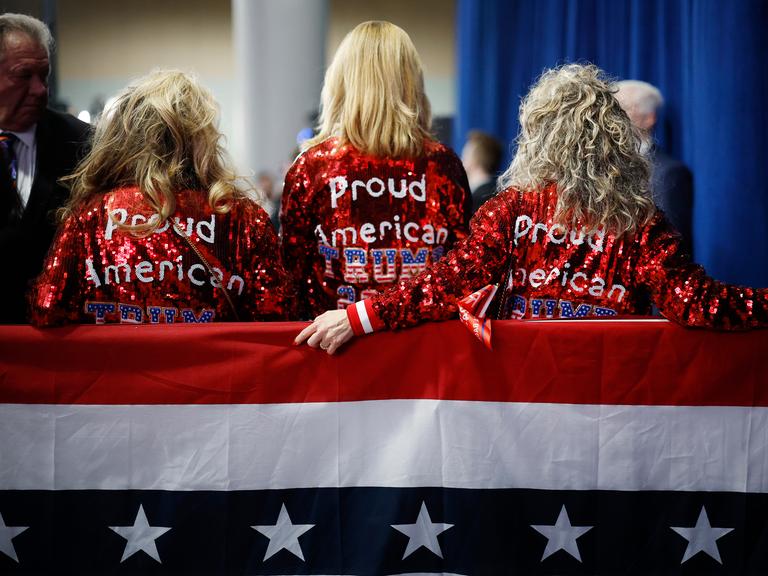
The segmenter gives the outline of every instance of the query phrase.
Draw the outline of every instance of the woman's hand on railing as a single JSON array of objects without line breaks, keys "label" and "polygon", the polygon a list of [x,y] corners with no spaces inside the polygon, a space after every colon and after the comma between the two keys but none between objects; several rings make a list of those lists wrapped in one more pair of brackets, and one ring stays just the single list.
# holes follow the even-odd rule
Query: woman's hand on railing
[{"label": "woman's hand on railing", "polygon": [[309,346],[322,349],[331,355],[354,336],[353,331],[345,310],[330,310],[315,318],[313,322],[298,334],[294,341],[296,345],[306,342]]}]

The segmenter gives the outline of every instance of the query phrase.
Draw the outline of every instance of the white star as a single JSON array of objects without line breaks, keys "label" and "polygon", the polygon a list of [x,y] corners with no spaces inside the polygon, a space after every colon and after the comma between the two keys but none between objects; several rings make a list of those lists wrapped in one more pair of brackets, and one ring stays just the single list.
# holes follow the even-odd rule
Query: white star
[{"label": "white star", "polygon": [[716,542],[719,538],[732,531],[734,528],[716,528],[711,526],[704,506],[702,506],[695,527],[688,528],[684,527],[671,527],[675,532],[687,540],[688,542],[681,564],[699,552],[704,552],[722,565],[722,562]]},{"label": "white star", "polygon": [[419,514],[415,523],[411,524],[393,525],[390,526],[409,537],[409,541],[403,556],[404,559],[420,547],[423,546],[441,558],[443,558],[440,546],[437,539],[438,535],[452,527],[454,524],[433,523],[429,515],[425,502],[422,502]]},{"label": "white star", "polygon": [[294,524],[293,525],[283,502],[276,524],[275,525],[257,526],[250,526],[269,539],[269,543],[264,558],[265,561],[281,550],[285,549],[304,561],[304,556],[298,538],[300,536],[315,526],[308,524],[304,525]]},{"label": "white star", "polygon": [[578,538],[590,530],[594,526],[572,526],[567,513],[565,505],[563,505],[556,521],[555,525],[532,525],[530,526],[546,537],[548,541],[541,560],[542,561],[557,551],[562,549],[581,562],[580,554],[576,540]]},{"label": "white star", "polygon": [[19,534],[25,531],[28,527],[19,526],[11,527],[6,526],[1,513],[0,516],[0,551],[14,560],[18,563],[19,561],[14,547],[12,543],[12,539]]},{"label": "white star", "polygon": [[170,530],[170,527],[158,527],[150,526],[142,505],[140,504],[133,526],[112,526],[109,528],[127,540],[123,555],[121,559],[121,563],[134,554],[139,551],[143,551],[159,563],[161,563],[160,557],[156,547],[155,540]]}]

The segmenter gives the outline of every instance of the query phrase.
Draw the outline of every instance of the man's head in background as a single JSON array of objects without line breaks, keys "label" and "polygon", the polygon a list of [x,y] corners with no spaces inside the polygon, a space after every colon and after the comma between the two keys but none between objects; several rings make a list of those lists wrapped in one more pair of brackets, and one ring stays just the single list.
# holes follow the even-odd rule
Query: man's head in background
[{"label": "man's head in background", "polygon": [[662,94],[656,87],[646,82],[635,80],[623,80],[614,84],[617,90],[615,97],[624,111],[626,112],[634,126],[639,129],[645,142],[650,143],[653,131],[657,121],[657,113],[664,103]]},{"label": "man's head in background", "polygon": [[24,132],[38,122],[47,105],[48,99],[48,78],[50,70],[49,58],[52,45],[52,37],[45,23],[27,15],[7,13],[0,15],[0,129],[17,132]]},{"label": "man's head in background", "polygon": [[477,130],[473,130],[468,133],[466,142],[462,150],[461,159],[468,177],[470,188],[474,190],[478,186],[494,178],[499,171],[503,150],[501,142],[490,134]]}]

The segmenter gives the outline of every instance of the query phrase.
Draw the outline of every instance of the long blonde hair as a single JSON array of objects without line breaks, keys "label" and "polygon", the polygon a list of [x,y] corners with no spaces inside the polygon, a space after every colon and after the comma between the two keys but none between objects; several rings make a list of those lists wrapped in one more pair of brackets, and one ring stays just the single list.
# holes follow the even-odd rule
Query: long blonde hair
[{"label": "long blonde hair", "polygon": [[383,157],[414,157],[422,153],[424,140],[429,138],[431,122],[431,107],[424,91],[423,72],[419,56],[409,36],[399,26],[383,21],[369,21],[356,26],[342,41],[326,73],[321,98],[321,112],[318,135],[304,144],[306,149],[334,135],[344,144],[349,143],[362,152]]},{"label": "long blonde hair", "polygon": [[212,95],[192,77],[181,71],[154,71],[130,85],[118,96],[114,106],[104,112],[96,127],[91,150],[78,166],[72,175],[61,180],[70,186],[72,193],[61,214],[62,219],[71,214],[74,208],[91,197],[121,187],[138,186],[156,215],[143,225],[122,226],[137,234],[149,234],[175,212],[177,192],[184,190],[207,191],[209,205],[215,213],[224,213],[229,210],[234,199],[243,195],[236,185],[237,178],[221,145],[221,136],[216,125],[218,109]]},{"label": "long blonde hair", "polygon": [[601,226],[617,236],[633,232],[653,216],[655,209],[649,189],[650,163],[640,152],[640,136],[613,95],[616,90],[600,69],[593,65],[570,64],[544,72],[521,103],[520,110],[521,131],[517,141],[517,152],[509,168],[501,177],[501,187],[512,186],[524,191],[536,190],[553,183],[557,186],[558,198],[555,219],[568,223],[580,221],[585,225],[595,227]]}]

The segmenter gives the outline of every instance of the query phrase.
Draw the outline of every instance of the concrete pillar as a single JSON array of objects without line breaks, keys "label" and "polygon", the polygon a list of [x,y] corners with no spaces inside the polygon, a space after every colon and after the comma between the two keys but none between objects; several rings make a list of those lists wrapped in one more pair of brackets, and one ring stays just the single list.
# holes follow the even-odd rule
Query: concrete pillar
[{"label": "concrete pillar", "polygon": [[328,0],[232,0],[233,39],[235,66],[231,151],[241,174],[252,175],[262,170],[269,170],[279,178],[281,169],[291,161],[291,152],[296,146],[296,137],[299,131],[310,124],[309,117],[317,111],[324,72],[328,11]]}]

